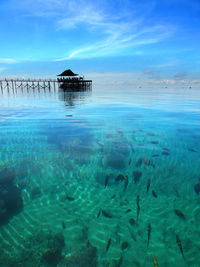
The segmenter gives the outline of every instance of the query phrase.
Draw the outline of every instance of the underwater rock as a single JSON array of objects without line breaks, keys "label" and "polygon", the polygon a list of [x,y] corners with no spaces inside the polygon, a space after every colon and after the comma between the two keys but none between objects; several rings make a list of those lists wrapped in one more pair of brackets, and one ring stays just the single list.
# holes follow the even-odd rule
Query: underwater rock
[{"label": "underwater rock", "polygon": [[62,250],[65,246],[65,242],[64,235],[61,233],[56,233],[53,238],[54,238],[53,243],[54,248]]},{"label": "underwater rock", "polygon": [[61,250],[57,249],[48,249],[44,251],[42,255],[42,261],[47,263],[51,266],[57,266],[57,264],[61,261],[62,257]]},{"label": "underwater rock", "polygon": [[37,230],[38,225],[37,224],[34,232],[33,230],[33,234],[24,239],[24,237],[21,241],[21,247],[19,251],[12,255],[13,259],[19,263],[19,265],[15,264],[11,265],[0,265],[1,266],[14,266],[18,267],[25,266],[36,267],[40,267],[54,266],[52,267],[60,266],[64,266],[64,252],[62,256],[62,251],[65,245],[64,237],[61,232],[56,233],[49,230]]},{"label": "underwater rock", "polygon": [[200,193],[200,184],[196,184],[194,187],[194,189],[197,195]]},{"label": "underwater rock", "polygon": [[4,168],[4,169],[0,171],[0,185],[4,187],[4,188],[8,188],[13,185],[14,181],[16,175],[14,170],[12,169]]},{"label": "underwater rock", "polygon": [[15,174],[14,170],[6,168],[4,168],[4,169],[0,171],[0,225],[8,222],[11,217],[21,211],[23,207],[23,203],[21,195],[21,190],[14,184]]},{"label": "underwater rock", "polygon": [[47,263],[51,266],[56,266],[63,258],[62,254],[62,250],[65,246],[65,240],[63,234],[59,233],[57,233],[53,235],[49,235],[47,242],[47,247],[43,252],[41,258],[42,261]]},{"label": "underwater rock", "polygon": [[89,241],[86,246],[85,246],[80,249],[78,249],[71,253],[71,254],[66,260],[66,266],[71,267],[96,267],[98,266],[97,253],[97,248],[90,245]]},{"label": "underwater rock", "polygon": [[106,162],[107,167],[111,167],[111,168],[120,170],[125,168],[126,164],[125,165],[124,157],[119,154],[110,154],[112,155],[108,155],[105,162]]},{"label": "underwater rock", "polygon": [[140,179],[142,175],[142,172],[138,171],[133,171],[134,182],[136,183],[139,182]]}]

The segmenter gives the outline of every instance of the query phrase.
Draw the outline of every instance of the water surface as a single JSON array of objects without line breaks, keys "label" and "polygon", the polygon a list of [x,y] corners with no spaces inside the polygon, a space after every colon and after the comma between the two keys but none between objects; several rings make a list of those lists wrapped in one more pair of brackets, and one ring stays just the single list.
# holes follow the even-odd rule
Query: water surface
[{"label": "water surface", "polygon": [[[200,193],[200,94],[198,89],[180,88],[129,88],[113,89],[109,88],[94,88],[92,92],[47,92],[7,94],[1,94],[0,103],[0,172],[1,176],[0,209],[1,227],[0,225],[1,266],[124,266],[153,266],[156,260],[160,266],[200,266],[199,252],[200,244]],[[19,201],[15,211],[11,211],[6,218],[5,200],[13,205],[15,196]]]}]

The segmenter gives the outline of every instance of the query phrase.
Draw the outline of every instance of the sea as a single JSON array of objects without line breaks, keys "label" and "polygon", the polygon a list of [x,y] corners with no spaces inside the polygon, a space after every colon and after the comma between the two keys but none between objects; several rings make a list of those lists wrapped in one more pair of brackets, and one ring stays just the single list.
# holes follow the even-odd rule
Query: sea
[{"label": "sea", "polygon": [[0,92],[0,267],[44,267],[48,266],[67,267],[172,267],[200,267],[200,248],[200,89],[196,87],[171,85],[167,87],[162,85],[150,86],[122,85],[102,86],[94,84],[92,89],[78,92],[64,92],[58,89],[53,90]]}]

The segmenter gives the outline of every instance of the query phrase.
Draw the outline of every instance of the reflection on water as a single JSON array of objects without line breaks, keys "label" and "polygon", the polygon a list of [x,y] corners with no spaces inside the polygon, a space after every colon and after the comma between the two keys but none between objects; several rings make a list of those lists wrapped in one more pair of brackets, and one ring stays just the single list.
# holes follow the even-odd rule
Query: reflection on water
[{"label": "reflection on water", "polygon": [[186,90],[173,90],[163,91],[156,89],[137,89],[112,92],[106,88],[102,90],[79,92],[53,92],[2,94],[0,101],[0,224],[1,247],[0,266],[6,266],[143,266],[170,266],[200,266],[200,261],[198,255],[200,243],[199,237],[200,165],[200,112],[199,108],[200,98],[199,92]]},{"label": "reflection on water", "polygon": [[85,100],[89,97],[91,97],[92,92],[89,88],[88,90],[72,92],[68,91],[59,91],[58,97],[60,98],[58,99],[65,102],[65,106],[70,107],[74,107],[76,105],[77,101],[80,103],[84,103]]}]

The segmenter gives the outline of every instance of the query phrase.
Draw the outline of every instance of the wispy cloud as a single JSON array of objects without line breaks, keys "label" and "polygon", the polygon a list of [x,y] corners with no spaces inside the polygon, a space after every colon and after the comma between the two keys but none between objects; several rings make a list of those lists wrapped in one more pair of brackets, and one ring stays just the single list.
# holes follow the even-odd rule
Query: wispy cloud
[{"label": "wispy cloud", "polygon": [[7,69],[3,67],[0,67],[0,72],[4,71],[5,70]]},{"label": "wispy cloud", "polygon": [[17,63],[17,60],[9,58],[0,58],[0,63],[7,64],[13,64]]},{"label": "wispy cloud", "polygon": [[[70,39],[75,47],[70,46],[66,47],[66,54],[62,57],[55,60],[62,61],[77,58],[88,58],[112,55],[129,55],[138,54],[136,47],[142,47],[146,45],[154,44],[166,39],[174,33],[175,27],[164,21],[154,18],[155,14],[153,11],[155,1],[142,1],[139,3],[128,0],[121,1],[97,0],[95,1],[87,0],[22,0],[13,0],[13,7],[24,9],[24,16],[36,16],[50,19],[51,24],[57,32],[63,31],[63,36],[70,35]],[[77,43],[78,35],[81,36]]]},{"label": "wispy cloud", "polygon": [[181,80],[186,79],[187,75],[187,74],[186,70],[185,72],[177,73],[174,75],[174,79],[179,80]]},{"label": "wispy cloud", "polygon": [[[69,17],[63,19],[58,22],[58,30],[63,30],[76,29],[83,26],[91,33],[95,32],[98,33],[98,41],[91,42],[91,44],[87,45],[83,45],[79,48],[72,51],[65,57],[56,60],[59,61],[67,60],[73,58],[81,58],[96,57],[101,56],[112,55],[122,51],[129,54],[131,53],[134,54],[134,49],[130,52],[130,48],[156,43],[170,36],[174,32],[174,28],[160,24],[153,24],[150,26],[146,26],[145,21],[145,17],[140,16],[138,17],[132,17],[128,16],[128,19],[124,18],[125,14],[116,16],[112,16],[112,20],[109,15],[101,11],[97,12],[93,7],[91,8],[87,8],[82,14]],[[125,50],[129,48],[129,52]]]},{"label": "wispy cloud", "polygon": [[178,64],[179,62],[176,60],[171,60],[173,61],[164,62],[160,64],[155,64],[150,66],[150,67],[155,68],[161,68],[172,67]]}]

